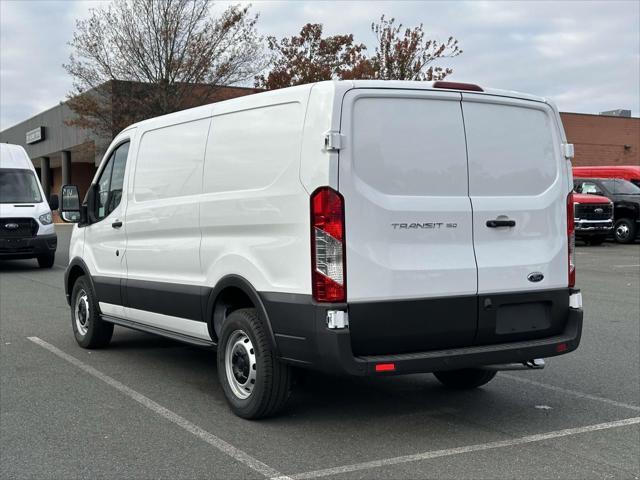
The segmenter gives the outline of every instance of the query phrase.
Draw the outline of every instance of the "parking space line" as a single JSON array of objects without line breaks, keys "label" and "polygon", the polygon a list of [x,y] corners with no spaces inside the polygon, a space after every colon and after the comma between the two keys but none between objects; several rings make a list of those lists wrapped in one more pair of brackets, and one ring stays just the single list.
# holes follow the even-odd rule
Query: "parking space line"
[{"label": "parking space line", "polygon": [[[367,462],[300,473],[288,476],[288,478],[295,480],[303,480],[342,474],[350,472],[358,471],[407,463],[468,453],[515,446],[554,439],[573,435],[632,425],[640,424],[640,416],[627,419],[592,425],[555,431],[505,440],[441,450],[431,451],[410,455],[389,458]],[[282,480],[287,477],[275,477],[271,480]]]},{"label": "parking space line", "polygon": [[199,427],[186,419],[155,402],[149,398],[61,350],[37,337],[26,337],[31,341],[96,378],[102,381],[138,403],[204,441],[218,450],[264,476],[270,478],[276,477],[283,480],[289,478],[276,470],[229,443]]},{"label": "parking space line", "polygon": [[509,374],[501,373],[498,378],[506,378],[523,383],[570,395],[585,399],[597,401],[618,407],[624,408],[635,411],[640,412],[640,406],[638,406],[594,395],[581,392],[543,383]]}]

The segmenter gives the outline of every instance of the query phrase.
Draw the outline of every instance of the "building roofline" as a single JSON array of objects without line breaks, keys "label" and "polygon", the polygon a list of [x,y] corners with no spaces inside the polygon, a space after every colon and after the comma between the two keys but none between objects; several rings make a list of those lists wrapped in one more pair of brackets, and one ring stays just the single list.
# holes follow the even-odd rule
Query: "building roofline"
[{"label": "building roofline", "polygon": [[[37,117],[57,108],[64,106],[68,100],[60,100],[58,104],[41,111],[23,120],[9,126],[0,131],[0,133],[4,133],[8,130],[12,129],[30,121]],[[252,87],[248,87],[228,85],[223,85],[216,87],[222,90],[225,89],[231,89],[248,90],[257,93],[264,91],[263,89]],[[112,82],[117,83],[142,83],[140,82],[131,81],[125,80],[110,80],[104,83]],[[193,84],[196,85],[207,85],[205,84]]]},{"label": "building roofline", "polygon": [[610,118],[623,119],[630,120],[628,119],[640,120],[640,117],[633,116],[627,117],[611,115],[606,115],[589,113],[571,112],[560,112],[561,114],[566,115],[574,115],[587,116],[603,118]]},{"label": "building roofline", "polygon": [[51,111],[62,106],[63,104],[67,102],[61,100],[58,104],[41,111],[24,120],[20,121],[17,123],[10,125],[12,126],[7,127],[0,131],[0,133],[4,133],[4,132],[20,125],[28,122],[39,116]]}]

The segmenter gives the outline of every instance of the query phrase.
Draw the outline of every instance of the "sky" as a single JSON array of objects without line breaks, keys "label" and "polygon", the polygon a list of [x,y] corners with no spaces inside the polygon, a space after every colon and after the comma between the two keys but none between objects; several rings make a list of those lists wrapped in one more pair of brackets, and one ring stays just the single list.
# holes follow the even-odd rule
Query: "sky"
[{"label": "sky", "polygon": [[[640,2],[636,0],[608,1],[400,1],[257,1],[252,3],[252,10],[260,15],[258,25],[260,34],[279,37],[295,35],[305,23],[323,23],[325,35],[353,33],[356,41],[374,49],[375,40],[369,26],[383,14],[409,27],[423,23],[428,37],[439,40],[453,36],[459,40],[463,55],[442,61],[439,65],[452,67],[454,71],[449,80],[475,83],[487,87],[521,91],[552,98],[562,111],[592,113],[619,108],[631,109],[634,117],[640,113]],[[76,19],[87,17],[89,9],[100,5],[100,1],[0,0],[0,131],[64,101],[73,83],[62,66],[68,59]],[[216,2],[213,13],[227,7],[230,2]]]}]

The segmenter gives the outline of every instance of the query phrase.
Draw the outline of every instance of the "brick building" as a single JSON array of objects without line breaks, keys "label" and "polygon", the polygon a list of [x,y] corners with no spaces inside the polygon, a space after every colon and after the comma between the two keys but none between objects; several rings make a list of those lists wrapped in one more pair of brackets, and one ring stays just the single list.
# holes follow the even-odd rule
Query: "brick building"
[{"label": "brick building", "polygon": [[570,113],[562,112],[561,116],[565,131],[569,142],[574,144],[575,150],[574,165],[579,166],[640,165],[640,118],[616,116]]},{"label": "brick building", "polygon": [[[111,140],[111,135],[101,135],[66,123],[75,116],[65,102],[56,106],[1,132],[0,142],[22,145],[34,163],[46,194],[59,192],[62,185],[77,184],[83,197]],[[575,145],[574,165],[640,165],[640,118],[570,113],[560,113],[569,142]],[[205,95],[201,86],[195,85],[190,93],[187,107],[200,105],[255,93],[255,88],[222,87],[209,96]],[[127,95],[133,95],[140,86],[129,82],[113,82],[112,89],[115,95],[121,95],[126,101]]]}]

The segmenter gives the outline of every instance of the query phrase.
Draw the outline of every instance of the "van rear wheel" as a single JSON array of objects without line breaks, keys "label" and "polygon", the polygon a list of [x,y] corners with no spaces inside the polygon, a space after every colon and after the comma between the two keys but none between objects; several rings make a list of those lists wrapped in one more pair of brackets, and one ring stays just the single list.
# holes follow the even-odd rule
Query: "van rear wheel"
[{"label": "van rear wheel", "polygon": [[496,376],[497,372],[495,371],[472,368],[468,369],[464,369],[438,372],[434,372],[434,376],[444,385],[449,388],[458,389],[471,389],[479,387],[486,384]]},{"label": "van rear wheel", "polygon": [[114,324],[103,321],[100,317],[97,300],[90,283],[86,276],[83,275],[78,278],[74,284],[72,292],[71,313],[72,327],[76,341],[82,348],[99,348],[107,346],[109,344],[113,334]]},{"label": "van rear wheel", "polygon": [[290,393],[291,379],[291,368],[277,359],[269,337],[255,309],[240,309],[231,313],[222,326],[217,355],[218,376],[226,398],[233,412],[238,416],[249,419],[257,419],[273,415],[283,407]]}]

